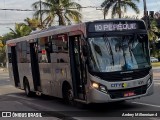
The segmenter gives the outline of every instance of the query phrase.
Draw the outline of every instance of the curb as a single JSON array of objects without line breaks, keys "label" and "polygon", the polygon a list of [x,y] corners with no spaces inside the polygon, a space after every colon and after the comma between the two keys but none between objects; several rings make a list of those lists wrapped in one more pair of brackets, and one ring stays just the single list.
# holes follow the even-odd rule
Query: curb
[{"label": "curb", "polygon": [[6,68],[0,68],[0,72],[8,72],[8,69]]}]

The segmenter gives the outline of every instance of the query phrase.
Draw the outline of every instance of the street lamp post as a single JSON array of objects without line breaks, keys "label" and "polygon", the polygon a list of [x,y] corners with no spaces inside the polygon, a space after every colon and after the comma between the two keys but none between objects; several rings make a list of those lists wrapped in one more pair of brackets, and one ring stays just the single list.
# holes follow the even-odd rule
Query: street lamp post
[{"label": "street lamp post", "polygon": [[143,0],[144,8],[144,20],[146,24],[147,30],[149,25],[148,22],[148,16],[147,11],[146,0]]},{"label": "street lamp post", "polygon": [[42,9],[41,2],[43,1],[40,0],[40,23],[42,27]]},{"label": "street lamp post", "polygon": [[119,14],[119,18],[121,18],[121,0],[118,0],[119,13],[117,14]]}]

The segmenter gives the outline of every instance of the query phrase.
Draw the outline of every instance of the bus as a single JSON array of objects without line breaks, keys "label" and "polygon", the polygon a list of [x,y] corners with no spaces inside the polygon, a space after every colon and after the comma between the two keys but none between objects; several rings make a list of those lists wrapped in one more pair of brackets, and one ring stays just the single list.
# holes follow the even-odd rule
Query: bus
[{"label": "bus", "polygon": [[122,19],[110,19],[106,20],[97,20],[84,23],[80,23],[76,25],[64,26],[55,26],[38,32],[34,32],[27,36],[10,40],[7,41],[8,68],[10,77],[14,86],[25,91],[26,95],[31,96],[34,92],[38,95],[43,94],[63,99],[68,102],[72,102],[73,101],[87,104],[92,103],[101,103],[122,101],[139,98],[153,94],[153,76],[150,58],[150,52],[146,26],[144,22],[140,20]]}]

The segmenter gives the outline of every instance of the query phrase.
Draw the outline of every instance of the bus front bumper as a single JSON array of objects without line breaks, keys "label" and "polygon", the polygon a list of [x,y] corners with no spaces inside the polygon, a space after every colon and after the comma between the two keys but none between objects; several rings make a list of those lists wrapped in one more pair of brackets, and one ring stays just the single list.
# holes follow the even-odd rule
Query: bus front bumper
[{"label": "bus front bumper", "polygon": [[146,96],[152,95],[153,93],[153,89],[154,83],[152,82],[150,86],[149,86],[144,94],[141,94],[128,97],[114,98],[114,99],[110,97],[110,94],[109,93],[105,93],[98,90],[94,88],[90,87],[89,92],[89,94],[87,96],[88,100],[87,98],[87,103],[99,103],[114,102],[119,101],[132,99],[136,99]]}]

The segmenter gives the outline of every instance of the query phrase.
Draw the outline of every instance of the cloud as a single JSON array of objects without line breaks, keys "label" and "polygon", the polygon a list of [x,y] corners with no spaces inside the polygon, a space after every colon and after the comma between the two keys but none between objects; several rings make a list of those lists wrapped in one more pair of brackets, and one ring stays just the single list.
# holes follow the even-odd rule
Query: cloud
[{"label": "cloud", "polygon": [[[0,14],[0,35],[2,35],[8,32],[9,32],[9,28],[14,28],[14,24],[17,23],[24,22],[24,19],[28,17],[32,17],[33,16],[33,12],[27,11],[29,12],[23,11],[9,11],[11,10],[3,11],[1,9]],[[32,9],[31,5],[35,2],[39,0],[0,0],[0,8],[3,9]]]},{"label": "cloud", "polygon": [[[8,32],[10,30],[6,27],[9,27],[14,28],[14,24],[15,23],[23,22],[25,18],[30,17],[32,17],[33,13],[34,12],[30,12],[10,11],[0,11],[0,34],[3,35],[3,34]],[[0,8],[4,8],[21,9],[32,9],[31,5],[35,2],[40,0],[0,0]],[[96,10],[96,8],[85,8],[81,10],[83,17],[83,22],[90,21],[94,20],[103,19],[103,14],[101,10]],[[73,0],[81,5],[86,7],[88,6],[92,6],[99,7],[104,0]],[[147,0],[147,6],[149,11],[153,10],[158,11],[160,10],[159,5],[160,7],[160,0]],[[140,15],[137,16],[141,17],[143,16],[143,0],[140,0],[140,3],[137,4],[140,9]],[[132,16],[136,16],[136,15],[132,10],[128,9],[127,14],[127,15]],[[106,18],[110,18],[111,11],[106,17]],[[9,23],[10,23],[10,24],[6,24]],[[2,24],[3,22],[3,26]]]}]

